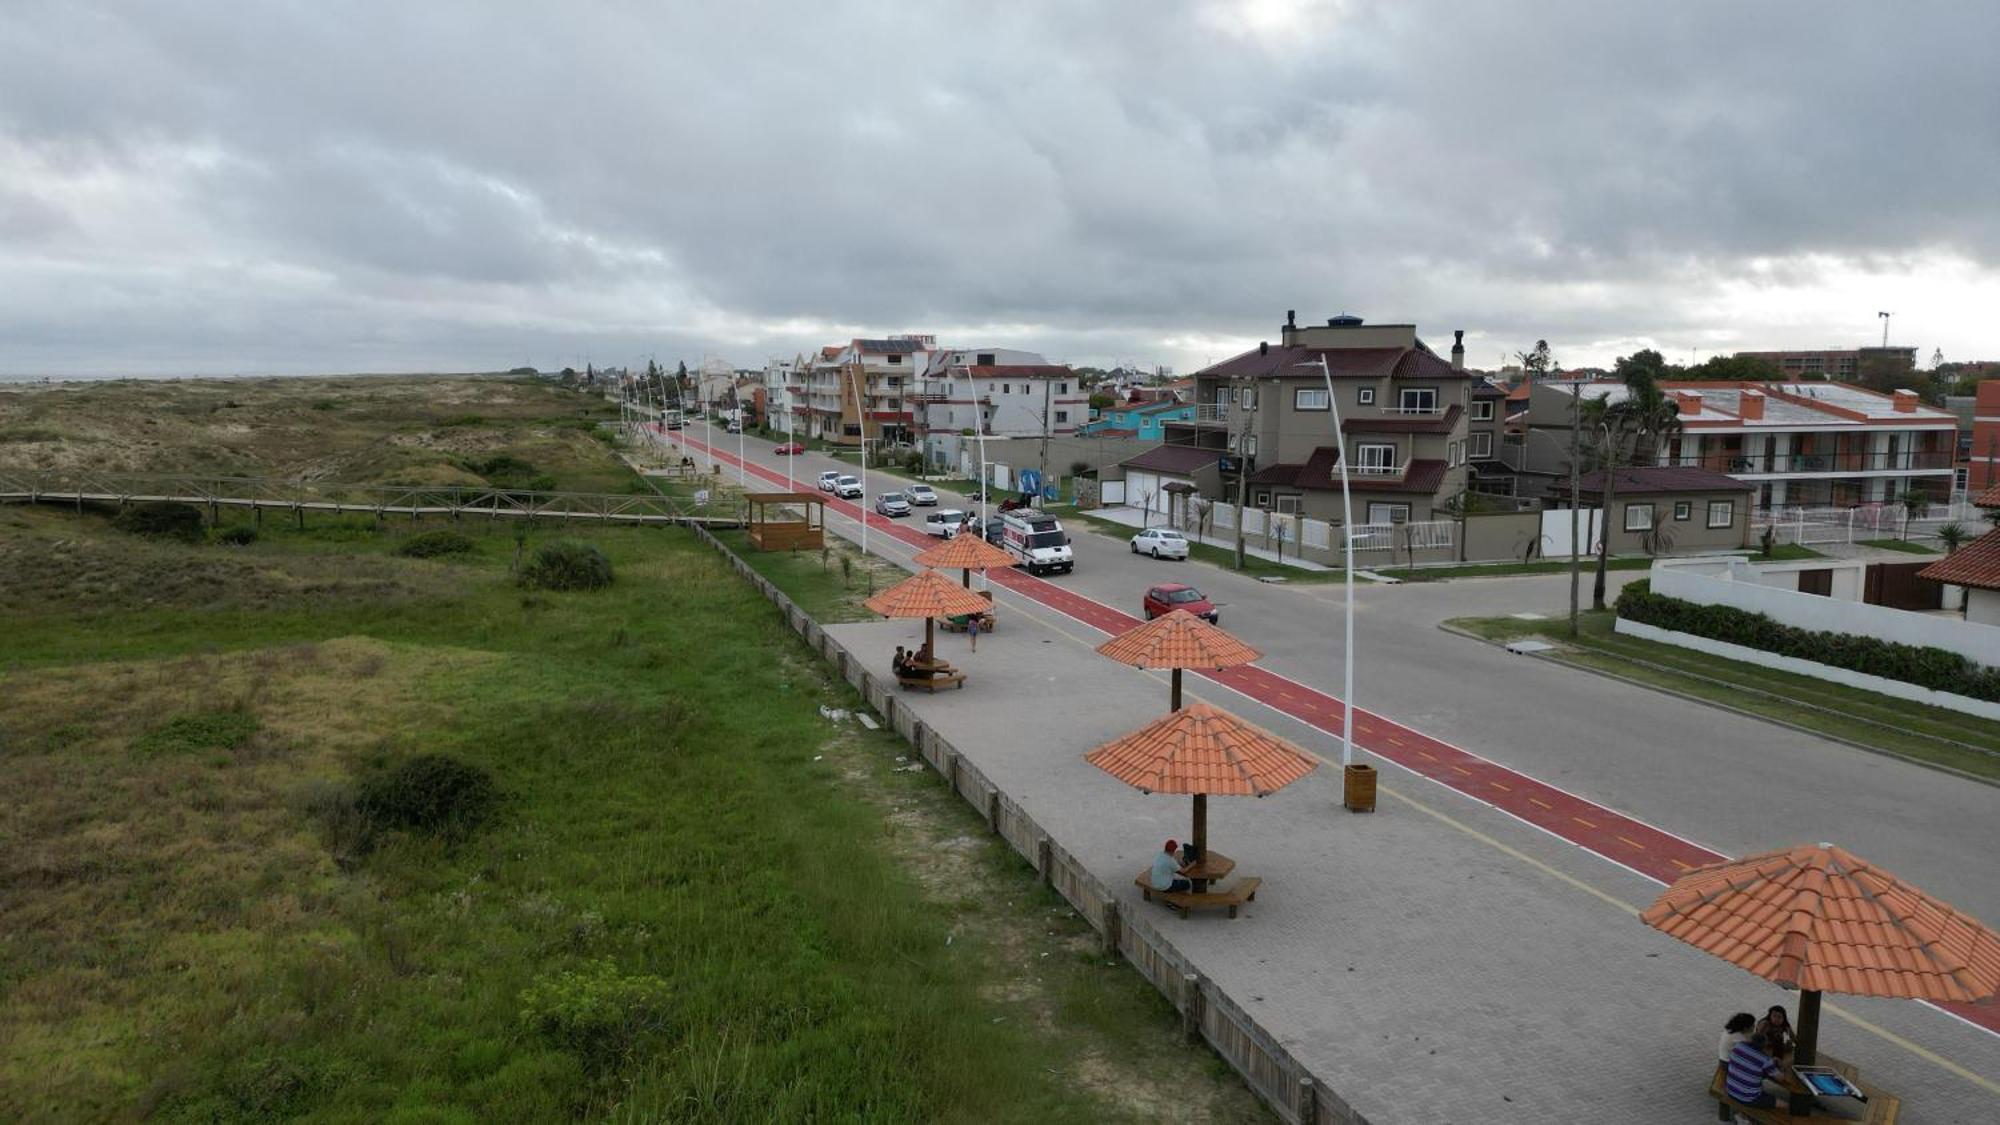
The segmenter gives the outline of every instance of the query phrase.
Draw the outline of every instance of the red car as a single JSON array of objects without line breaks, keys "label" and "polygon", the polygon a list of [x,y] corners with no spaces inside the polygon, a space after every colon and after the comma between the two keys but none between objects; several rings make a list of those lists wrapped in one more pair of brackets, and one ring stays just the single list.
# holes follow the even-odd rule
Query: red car
[{"label": "red car", "polygon": [[1176,610],[1184,610],[1215,624],[1219,623],[1219,609],[1195,588],[1184,583],[1164,583],[1149,588],[1144,595],[1144,616],[1150,620]]},{"label": "red car", "polygon": [[797,455],[805,453],[804,447],[801,443],[792,442],[776,445],[774,452],[779,455]]}]

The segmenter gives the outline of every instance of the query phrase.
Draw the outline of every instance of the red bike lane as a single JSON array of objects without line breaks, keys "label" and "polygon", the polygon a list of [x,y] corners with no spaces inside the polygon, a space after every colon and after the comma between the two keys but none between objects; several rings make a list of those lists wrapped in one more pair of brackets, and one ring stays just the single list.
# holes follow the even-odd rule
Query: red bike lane
[{"label": "red bike lane", "polygon": [[[1369,753],[1664,885],[1692,868],[1731,858],[1627,815],[1599,805],[1364,709],[1355,709],[1354,744]],[[1195,673],[1338,738],[1346,709],[1339,699],[1261,667],[1246,666],[1218,671]],[[1115,635],[1141,623],[1139,619],[1023,571],[989,572],[989,580],[1105,634]],[[931,537],[875,515],[862,506],[828,496],[827,505],[908,546],[929,546]],[[1942,1009],[1991,1033],[2000,1034],[2000,996],[1975,1004],[1936,1004]],[[737,458],[684,435],[681,441],[735,467]],[[745,469],[775,483],[785,483],[782,474],[750,462]]]}]

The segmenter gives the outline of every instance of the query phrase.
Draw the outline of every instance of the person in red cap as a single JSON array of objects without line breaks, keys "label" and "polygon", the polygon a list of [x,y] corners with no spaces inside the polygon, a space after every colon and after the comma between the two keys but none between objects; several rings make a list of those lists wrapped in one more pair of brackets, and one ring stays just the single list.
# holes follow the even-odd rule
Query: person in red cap
[{"label": "person in red cap", "polygon": [[1190,879],[1181,877],[1184,869],[1178,860],[1178,842],[1168,838],[1162,852],[1153,858],[1149,881],[1154,890],[1165,892],[1185,892],[1193,889]]}]

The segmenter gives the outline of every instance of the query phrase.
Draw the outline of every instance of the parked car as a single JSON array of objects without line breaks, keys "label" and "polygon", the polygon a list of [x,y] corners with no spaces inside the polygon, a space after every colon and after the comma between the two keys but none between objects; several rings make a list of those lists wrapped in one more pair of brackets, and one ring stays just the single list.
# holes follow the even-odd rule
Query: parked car
[{"label": "parked car", "polygon": [[845,499],[857,499],[863,496],[863,489],[858,479],[850,475],[842,475],[837,477],[831,490],[837,497]]},{"label": "parked car", "polygon": [[924,526],[926,534],[946,539],[952,538],[958,531],[965,520],[967,514],[957,509],[942,508],[925,515]]},{"label": "parked car", "polygon": [[875,510],[880,514],[890,517],[899,517],[908,515],[912,509],[907,497],[902,492],[888,492],[878,495],[875,504]]},{"label": "parked car", "polygon": [[1185,560],[1189,557],[1189,543],[1179,531],[1168,528],[1149,528],[1136,534],[1130,539],[1131,551],[1136,554],[1145,554],[1157,559],[1162,558]]},{"label": "parked car", "polygon": [[804,446],[797,442],[781,443],[775,447],[774,452],[779,455],[799,455],[805,452]]},{"label": "parked car", "polygon": [[930,485],[920,483],[911,485],[904,491],[912,505],[921,506],[936,506],[939,502],[937,493]]},{"label": "parked car", "polygon": [[838,481],[842,478],[843,474],[836,470],[830,470],[821,473],[818,478],[817,487],[822,491],[833,492]]},{"label": "parked car", "polygon": [[1000,545],[1004,531],[1004,522],[999,516],[993,516],[986,520],[983,531],[983,537],[989,544]]},{"label": "parked car", "polygon": [[1176,610],[1184,610],[1215,624],[1219,624],[1219,609],[1195,588],[1184,583],[1166,583],[1153,586],[1145,592],[1143,603],[1145,617],[1150,620]]}]

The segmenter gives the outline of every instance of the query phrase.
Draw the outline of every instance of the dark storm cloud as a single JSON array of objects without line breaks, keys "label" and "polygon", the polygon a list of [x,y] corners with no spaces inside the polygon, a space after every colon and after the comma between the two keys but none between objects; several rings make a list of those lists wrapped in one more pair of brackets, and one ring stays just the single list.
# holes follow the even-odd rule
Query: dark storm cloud
[{"label": "dark storm cloud", "polygon": [[[575,355],[714,350],[746,363],[847,329],[981,331],[1069,357],[1182,361],[1271,332],[1284,307],[1417,320],[1435,335],[1463,324],[1494,352],[1547,335],[1582,353],[1657,336],[1780,343],[1871,317],[1869,277],[1913,303],[1934,262],[1957,263],[1959,291],[1997,284],[2000,233],[1988,186],[2000,180],[2000,79],[1986,57],[2000,24],[1992,5],[1315,3],[501,4],[28,3],[0,13],[0,370],[125,365],[220,367],[478,366]],[[1933,323],[1936,338],[1972,341],[1985,325]]]}]

